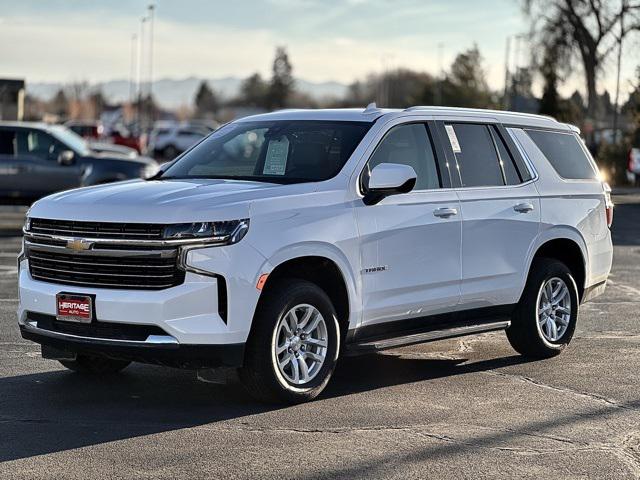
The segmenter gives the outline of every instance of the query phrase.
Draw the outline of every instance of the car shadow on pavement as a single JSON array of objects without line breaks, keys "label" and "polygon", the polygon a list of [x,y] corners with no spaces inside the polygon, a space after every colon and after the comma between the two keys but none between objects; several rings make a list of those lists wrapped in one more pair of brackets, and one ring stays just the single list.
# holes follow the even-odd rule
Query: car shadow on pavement
[{"label": "car shadow on pavement", "polygon": [[[193,427],[259,414],[286,407],[264,405],[251,400],[238,385],[215,385],[198,382],[192,372],[141,365],[133,365],[119,375],[99,378],[85,376],[61,370],[4,378],[0,379],[0,462],[24,458],[147,435]],[[523,362],[523,358],[517,356],[467,363],[461,360],[415,358],[384,354],[364,357],[346,358],[342,361],[328,389],[320,398],[334,398],[390,386],[505,367]]]}]

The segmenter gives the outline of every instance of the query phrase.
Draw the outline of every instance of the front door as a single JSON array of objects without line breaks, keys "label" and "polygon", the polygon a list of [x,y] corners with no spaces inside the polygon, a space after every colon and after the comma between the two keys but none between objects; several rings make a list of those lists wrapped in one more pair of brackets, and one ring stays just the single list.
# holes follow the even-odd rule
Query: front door
[{"label": "front door", "polygon": [[35,198],[59,191],[80,186],[82,171],[81,167],[77,162],[71,165],[61,165],[58,161],[58,155],[66,148],[50,134],[41,130],[18,129],[16,136],[16,156],[19,166],[20,173],[16,178],[17,186],[27,196]]},{"label": "front door", "polygon": [[461,241],[461,219],[459,201],[454,190],[441,187],[449,185],[448,172],[443,172],[432,140],[434,132],[423,122],[393,126],[377,146],[363,173],[365,182],[369,172],[380,163],[404,164],[413,167],[417,175],[416,186],[412,192],[388,197],[375,205],[367,206],[362,203],[356,206],[356,217],[361,239],[361,253],[363,300],[363,330],[388,322],[398,322],[394,326],[385,325],[385,331],[390,328],[402,330],[403,321],[451,310],[458,302],[460,293],[461,267],[460,261]]}]

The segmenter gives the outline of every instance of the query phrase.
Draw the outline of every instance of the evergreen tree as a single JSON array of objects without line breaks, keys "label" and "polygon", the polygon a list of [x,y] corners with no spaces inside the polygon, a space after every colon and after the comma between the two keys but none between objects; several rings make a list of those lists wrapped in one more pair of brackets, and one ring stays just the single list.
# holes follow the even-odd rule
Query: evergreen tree
[{"label": "evergreen tree", "polygon": [[268,98],[269,88],[266,82],[264,81],[259,73],[256,73],[245,79],[240,88],[240,98],[239,100],[242,105],[253,107],[268,108]]},{"label": "evergreen tree", "polygon": [[287,53],[285,47],[278,47],[276,50],[276,55],[273,63],[271,83],[269,89],[269,106],[271,109],[284,108],[293,92],[294,82],[292,74],[292,67]]},{"label": "evergreen tree", "polygon": [[202,81],[196,93],[194,101],[197,117],[212,117],[219,108],[219,101],[214,91],[210,87],[206,81]]}]

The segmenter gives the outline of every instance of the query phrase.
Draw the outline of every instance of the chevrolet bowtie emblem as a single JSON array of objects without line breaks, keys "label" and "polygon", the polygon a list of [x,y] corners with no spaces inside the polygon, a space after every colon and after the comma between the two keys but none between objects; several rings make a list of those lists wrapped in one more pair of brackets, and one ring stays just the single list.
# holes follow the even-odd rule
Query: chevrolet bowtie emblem
[{"label": "chevrolet bowtie emblem", "polygon": [[66,248],[76,251],[81,251],[90,250],[94,243],[83,239],[75,239],[67,241]]}]

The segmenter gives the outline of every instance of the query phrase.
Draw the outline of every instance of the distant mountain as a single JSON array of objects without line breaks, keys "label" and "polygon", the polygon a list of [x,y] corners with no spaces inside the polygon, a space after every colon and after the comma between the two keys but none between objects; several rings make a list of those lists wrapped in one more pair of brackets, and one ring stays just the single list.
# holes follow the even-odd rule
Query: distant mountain
[{"label": "distant mountain", "polygon": [[[183,105],[192,105],[196,91],[202,79],[195,77],[189,77],[184,79],[160,79],[153,82],[153,90],[154,96],[160,104],[166,108],[176,108]],[[344,84],[337,82],[313,82],[302,79],[296,79],[296,89],[307,94],[317,100],[321,100],[332,97],[337,98],[343,97],[348,87]],[[108,101],[115,103],[123,102],[129,99],[130,86],[128,80],[113,80],[98,84]],[[214,88],[216,92],[225,98],[230,98],[237,94],[243,79],[236,77],[227,77],[208,80],[210,86]],[[44,100],[51,99],[60,88],[65,86],[61,83],[31,83],[27,82],[26,87],[27,93]]]}]

